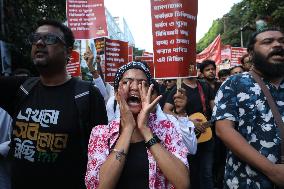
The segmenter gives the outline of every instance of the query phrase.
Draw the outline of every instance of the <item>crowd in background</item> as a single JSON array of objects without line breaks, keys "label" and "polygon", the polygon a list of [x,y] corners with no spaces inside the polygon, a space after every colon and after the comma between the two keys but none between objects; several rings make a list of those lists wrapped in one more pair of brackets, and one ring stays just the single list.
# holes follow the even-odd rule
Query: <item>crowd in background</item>
[{"label": "crowd in background", "polygon": [[206,189],[223,188],[252,188],[267,189],[277,186],[283,186],[284,168],[280,161],[281,134],[274,120],[266,99],[251,73],[255,73],[262,78],[276,102],[280,115],[284,116],[284,32],[275,28],[256,32],[249,41],[248,52],[241,60],[242,64],[228,69],[218,70],[213,60],[206,60],[198,64],[199,75],[184,78],[179,88],[176,79],[154,80],[146,63],[133,61],[119,68],[112,86],[104,81],[99,56],[95,57],[89,47],[83,56],[93,77],[92,83],[68,76],[66,66],[75,39],[70,29],[59,22],[44,20],[39,22],[35,31],[27,38],[31,45],[31,57],[40,74],[39,78],[28,77],[30,73],[24,70],[18,70],[12,77],[0,77],[1,94],[0,99],[1,112],[0,153],[0,188],[30,188],[135,188],[139,189],[180,188]]}]

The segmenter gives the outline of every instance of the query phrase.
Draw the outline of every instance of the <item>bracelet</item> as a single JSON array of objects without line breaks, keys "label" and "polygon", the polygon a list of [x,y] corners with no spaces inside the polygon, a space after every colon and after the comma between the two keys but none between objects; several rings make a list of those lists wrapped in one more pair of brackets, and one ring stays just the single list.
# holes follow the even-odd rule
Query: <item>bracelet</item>
[{"label": "bracelet", "polygon": [[145,145],[148,149],[155,144],[162,142],[161,141],[155,134],[149,141],[145,142]]},{"label": "bracelet", "polygon": [[116,154],[116,160],[121,161],[122,156],[126,156],[127,155],[122,148],[122,150],[115,149],[111,149],[110,152],[115,152]]}]

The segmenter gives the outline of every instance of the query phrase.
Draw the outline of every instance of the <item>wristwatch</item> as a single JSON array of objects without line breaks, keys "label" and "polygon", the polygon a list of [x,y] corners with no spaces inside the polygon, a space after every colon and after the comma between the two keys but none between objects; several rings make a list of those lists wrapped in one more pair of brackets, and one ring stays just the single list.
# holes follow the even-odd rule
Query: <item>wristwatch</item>
[{"label": "wristwatch", "polygon": [[162,141],[155,135],[147,142],[145,142],[145,145],[148,149],[155,144],[159,143]]}]

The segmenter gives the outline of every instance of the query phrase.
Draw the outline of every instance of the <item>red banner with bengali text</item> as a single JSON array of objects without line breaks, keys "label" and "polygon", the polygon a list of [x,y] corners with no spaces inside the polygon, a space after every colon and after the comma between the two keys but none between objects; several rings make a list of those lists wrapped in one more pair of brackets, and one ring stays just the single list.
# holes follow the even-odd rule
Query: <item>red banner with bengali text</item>
[{"label": "red banner with bengali text", "polygon": [[215,39],[209,46],[196,56],[196,62],[200,63],[205,60],[211,60],[215,61],[215,64],[218,65],[221,63],[221,37],[219,34]]},{"label": "red banner with bengali text", "polygon": [[80,53],[77,51],[73,50],[71,53],[70,61],[69,59],[67,66],[66,64],[67,73],[72,76],[74,77],[78,77],[81,76],[81,72],[80,59]]},{"label": "red banner with bengali text", "polygon": [[155,78],[169,78],[186,77],[196,75],[196,26],[197,20],[198,0],[151,0],[152,29],[153,35],[154,62],[155,68]]},{"label": "red banner with bengali text", "polygon": [[108,82],[114,82],[114,77],[116,72],[118,68],[127,63],[128,63],[128,42],[117,40],[107,39],[106,37],[105,42],[105,81]]},{"label": "red banner with bengali text", "polygon": [[231,66],[233,66],[240,65],[241,63],[241,61],[240,61],[243,55],[247,54],[247,48],[237,47],[232,47],[231,50]]},{"label": "red banner with bengali text", "polygon": [[66,14],[67,18],[68,26],[72,31],[74,35],[75,39],[91,39],[106,36],[108,36],[106,17],[105,13],[104,0],[86,0],[82,1],[74,0],[66,0]]},{"label": "red banner with bengali text", "polygon": [[150,56],[150,54],[146,54],[146,56],[135,56],[135,61],[139,61],[147,63],[148,66],[150,70],[150,72],[153,78],[154,74],[154,67],[153,60],[153,56]]},{"label": "red banner with bengali text", "polygon": [[98,55],[103,55],[104,54],[105,44],[105,38],[98,38],[94,40],[96,50]]}]

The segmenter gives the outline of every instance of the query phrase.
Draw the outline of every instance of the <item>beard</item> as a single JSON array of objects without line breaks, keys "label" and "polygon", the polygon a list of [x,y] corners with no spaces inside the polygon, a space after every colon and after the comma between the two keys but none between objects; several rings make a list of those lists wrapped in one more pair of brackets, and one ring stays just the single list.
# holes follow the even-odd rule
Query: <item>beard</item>
[{"label": "beard", "polygon": [[273,51],[266,57],[263,55],[257,52],[254,52],[254,54],[252,57],[252,62],[254,63],[254,67],[263,74],[264,77],[271,78],[278,78],[283,76],[284,74],[284,62],[273,63],[269,62],[269,58],[273,56],[274,55],[280,55],[284,56],[284,50],[282,49],[280,50],[275,50]]},{"label": "beard", "polygon": [[66,61],[64,60],[55,60],[51,61],[50,59],[43,59],[41,60],[33,59],[33,64],[34,62],[35,67],[37,70],[41,75],[51,75],[59,73],[66,69],[66,64],[68,63],[62,63]]},{"label": "beard", "polygon": [[38,68],[42,68],[41,67],[43,68],[48,67],[48,62],[46,60],[44,61],[33,60],[34,65]]}]

